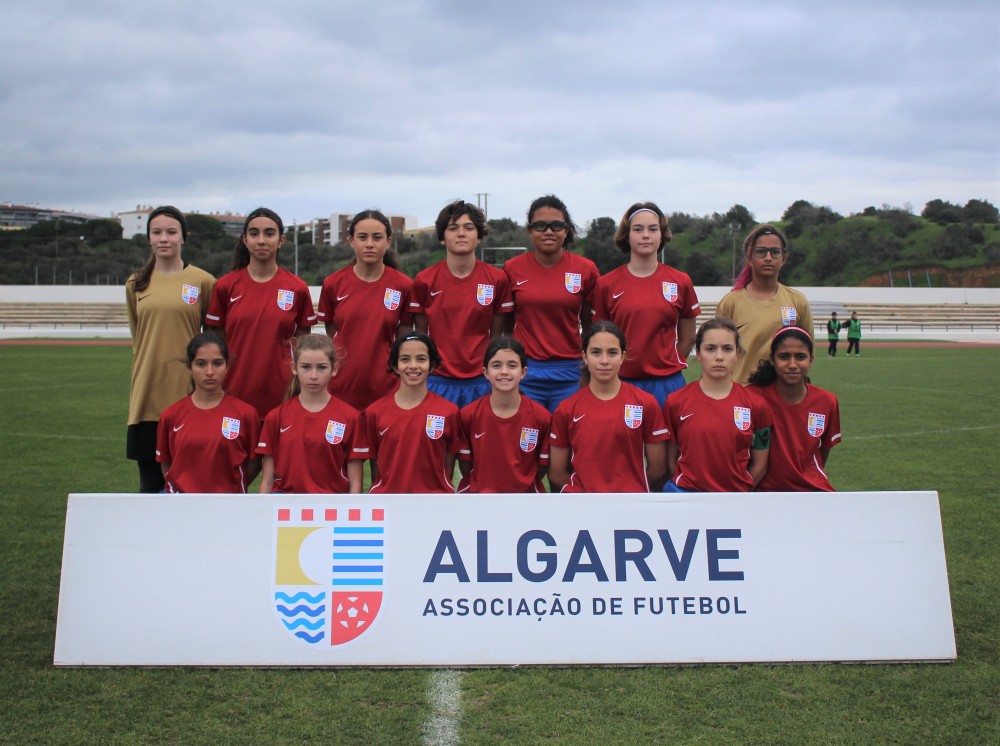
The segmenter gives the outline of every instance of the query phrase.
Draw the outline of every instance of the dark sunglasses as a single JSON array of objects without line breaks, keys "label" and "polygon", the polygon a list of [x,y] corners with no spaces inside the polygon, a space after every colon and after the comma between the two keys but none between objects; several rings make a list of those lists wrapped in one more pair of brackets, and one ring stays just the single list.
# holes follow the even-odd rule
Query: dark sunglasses
[{"label": "dark sunglasses", "polygon": [[536,221],[528,224],[529,229],[536,232],[542,233],[550,229],[556,233],[564,231],[568,228],[568,223],[561,221]]}]

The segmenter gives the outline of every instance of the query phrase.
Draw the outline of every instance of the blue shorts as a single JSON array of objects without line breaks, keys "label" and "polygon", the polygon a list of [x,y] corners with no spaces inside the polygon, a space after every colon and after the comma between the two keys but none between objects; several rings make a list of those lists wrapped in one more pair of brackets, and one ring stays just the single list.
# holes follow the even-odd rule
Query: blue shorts
[{"label": "blue shorts", "polygon": [[656,399],[662,408],[668,398],[669,394],[679,390],[687,384],[682,371],[676,373],[666,377],[635,379],[623,378],[623,380],[653,395]]},{"label": "blue shorts", "polygon": [[521,393],[553,412],[562,401],[577,392],[580,388],[581,373],[583,368],[581,359],[541,361],[528,358],[528,373],[519,386]]},{"label": "blue shorts", "polygon": [[672,481],[674,480],[669,480],[664,486],[662,490],[663,493],[689,493],[693,491],[680,488]]},{"label": "blue shorts", "polygon": [[457,379],[431,374],[428,378],[428,389],[434,393],[452,402],[461,408],[483,397],[491,392],[491,386],[483,375],[467,379]]}]

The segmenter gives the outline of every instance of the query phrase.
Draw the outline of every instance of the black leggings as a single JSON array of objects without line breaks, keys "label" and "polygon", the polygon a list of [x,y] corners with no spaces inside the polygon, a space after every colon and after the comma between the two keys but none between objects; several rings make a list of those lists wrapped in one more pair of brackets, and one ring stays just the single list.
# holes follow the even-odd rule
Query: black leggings
[{"label": "black leggings", "polygon": [[848,347],[846,352],[847,356],[851,354],[852,349],[860,356],[860,339],[848,339]]},{"label": "black leggings", "polygon": [[838,341],[837,339],[829,339],[828,355],[835,356],[837,351],[837,347]]}]

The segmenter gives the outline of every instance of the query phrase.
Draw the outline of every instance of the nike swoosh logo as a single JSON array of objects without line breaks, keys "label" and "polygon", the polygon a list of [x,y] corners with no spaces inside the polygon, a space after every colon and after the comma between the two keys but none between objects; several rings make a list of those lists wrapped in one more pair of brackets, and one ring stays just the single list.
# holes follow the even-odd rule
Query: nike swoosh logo
[{"label": "nike swoosh logo", "polygon": [[478,439],[485,435],[485,432],[481,433],[478,433],[474,434],[474,438],[477,439]]},{"label": "nike swoosh logo", "polygon": [[617,299],[624,294],[624,291],[617,293],[612,296],[613,299]]},{"label": "nike swoosh logo", "polygon": [[185,425],[183,423],[182,425],[174,427],[173,428],[173,432],[175,433],[182,429]]},{"label": "nike swoosh logo", "polygon": [[443,290],[440,290],[436,291],[431,291],[430,294],[433,297],[443,292]]},{"label": "nike swoosh logo", "polygon": [[521,280],[523,281],[518,281],[516,282],[516,286],[519,286],[527,282],[527,280]]},{"label": "nike swoosh logo", "polygon": [[282,427],[279,429],[280,433],[284,433],[285,432],[291,428],[291,426],[285,426],[287,427]]},{"label": "nike swoosh logo", "polygon": [[585,414],[583,415],[578,416],[580,417],[573,417],[573,422],[575,423],[579,421],[584,417],[587,415]]},{"label": "nike swoosh logo", "polygon": [[380,430],[379,433],[379,435],[380,437],[385,435],[389,428],[385,428],[384,430]]},{"label": "nike swoosh logo", "polygon": [[690,417],[693,416],[693,413],[689,413],[691,414],[682,415],[679,417],[680,421],[684,421]]},{"label": "nike swoosh logo", "polygon": [[243,297],[242,294],[239,296],[231,297],[230,299],[230,303],[233,303]]},{"label": "nike swoosh logo", "polygon": [[341,302],[351,296],[348,295],[350,294],[343,296],[337,296],[336,299],[337,302]]}]

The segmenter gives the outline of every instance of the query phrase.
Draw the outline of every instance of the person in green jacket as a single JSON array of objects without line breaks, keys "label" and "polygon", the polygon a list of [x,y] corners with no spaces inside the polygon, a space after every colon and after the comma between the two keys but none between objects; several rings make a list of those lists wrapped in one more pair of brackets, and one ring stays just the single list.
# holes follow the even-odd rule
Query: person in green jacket
[{"label": "person in green jacket", "polygon": [[827,323],[827,329],[829,345],[828,348],[828,356],[836,356],[837,351],[837,347],[841,325],[837,317],[837,313],[833,311],[830,318]]},{"label": "person in green jacket", "polygon": [[857,312],[852,312],[851,319],[843,325],[847,328],[848,347],[846,353],[849,357],[853,348],[856,356],[860,356],[860,344],[862,333],[861,326],[861,322],[858,318]]}]

